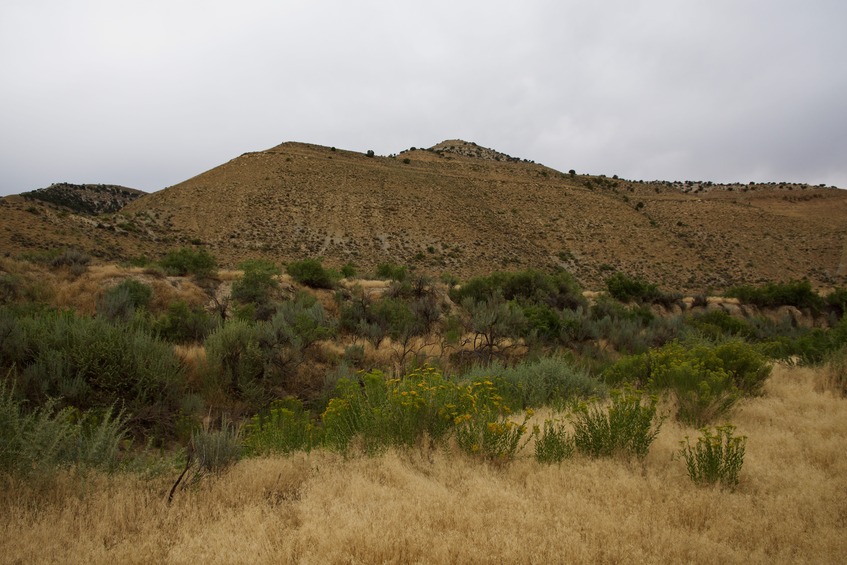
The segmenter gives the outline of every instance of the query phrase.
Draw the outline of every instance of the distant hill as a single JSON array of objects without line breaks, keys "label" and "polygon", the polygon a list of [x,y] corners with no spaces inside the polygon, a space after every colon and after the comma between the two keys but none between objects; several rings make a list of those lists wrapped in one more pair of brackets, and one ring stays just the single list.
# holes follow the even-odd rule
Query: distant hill
[{"label": "distant hill", "polygon": [[106,213],[115,213],[131,202],[144,195],[142,191],[117,185],[53,183],[49,187],[23,193],[19,196],[29,200],[38,200],[66,208],[75,212],[84,214],[95,215]]},{"label": "distant hill", "polygon": [[56,213],[10,197],[0,200],[0,216],[10,228],[0,230],[0,249],[15,253],[33,246],[78,245],[105,259],[143,254],[154,257],[181,245],[203,245],[225,265],[234,265],[245,258],[264,257],[281,263],[316,256],[332,267],[351,262],[363,273],[371,272],[381,262],[393,262],[433,276],[449,273],[462,278],[500,270],[565,268],[589,288],[600,288],[607,276],[619,270],[660,285],[667,290],[694,291],[724,288],[735,284],[808,278],[817,288],[844,284],[847,279],[847,190],[792,184],[717,185],[709,182],[647,182],[563,172],[460,140],[449,140],[427,149],[413,148],[386,157],[294,142],[241,156],[172,187],[133,200],[112,217],[56,219]]}]

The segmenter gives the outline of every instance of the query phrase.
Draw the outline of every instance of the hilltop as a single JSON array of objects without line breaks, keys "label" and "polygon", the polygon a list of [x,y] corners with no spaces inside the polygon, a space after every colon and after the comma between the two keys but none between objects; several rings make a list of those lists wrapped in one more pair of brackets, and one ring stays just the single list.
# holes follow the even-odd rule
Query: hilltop
[{"label": "hilltop", "polygon": [[93,218],[74,213],[66,214],[12,197],[0,200],[0,215],[6,228],[0,231],[0,249],[14,254],[38,247],[77,246],[105,259],[119,259],[142,254],[154,257],[182,245],[203,245],[225,265],[234,265],[245,258],[262,257],[281,262],[320,256],[328,266],[350,262],[366,273],[382,262],[393,262],[430,275],[448,273],[463,278],[499,270],[565,268],[586,286],[597,288],[613,271],[623,271],[675,290],[718,289],[735,284],[808,278],[817,288],[844,284],[847,267],[843,251],[847,232],[847,190],[792,184],[718,185],[706,182],[646,182],[562,172],[465,141],[448,140],[427,149],[411,148],[387,157],[290,141],[266,150],[247,153],[174,186],[132,200],[116,214]]},{"label": "hilltop", "polygon": [[54,183],[48,187],[20,194],[20,196],[28,200],[37,200],[53,204],[81,214],[96,215],[117,212],[125,206],[146,193],[142,191],[117,185]]}]

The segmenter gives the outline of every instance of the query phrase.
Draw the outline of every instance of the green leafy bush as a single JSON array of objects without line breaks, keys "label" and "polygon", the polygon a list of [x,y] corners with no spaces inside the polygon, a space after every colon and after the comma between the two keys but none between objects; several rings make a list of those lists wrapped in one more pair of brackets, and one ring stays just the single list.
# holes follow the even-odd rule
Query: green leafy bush
[{"label": "green leafy bush", "polygon": [[820,310],[825,302],[812,288],[810,281],[804,280],[785,283],[767,283],[759,287],[747,286],[739,286],[729,289],[725,295],[738,298],[741,302],[762,307],[793,306],[800,308],[810,308],[816,311]]},{"label": "green leafy bush", "polygon": [[723,415],[744,395],[754,395],[759,393],[771,370],[766,358],[752,346],[742,341],[729,341],[717,345],[701,342],[691,342],[684,344],[674,342],[644,354],[622,358],[603,373],[605,382],[611,386],[626,383],[641,387],[648,387],[657,392],[668,390],[672,392],[678,401],[678,418],[685,423],[703,425]]},{"label": "green leafy bush", "polygon": [[657,286],[629,276],[619,272],[606,279],[606,285],[610,296],[622,302],[628,302],[651,303],[657,301],[662,296]]},{"label": "green leafy bush", "polygon": [[117,285],[107,290],[97,302],[97,315],[112,323],[129,323],[138,309],[146,309],[149,304],[153,294],[152,288],[148,285],[135,279],[125,279]]},{"label": "green leafy bush", "polygon": [[200,278],[211,276],[214,272],[216,265],[214,257],[202,248],[195,250],[185,247],[178,250],[169,252],[160,262],[162,267],[169,276],[186,276],[190,274]]},{"label": "green leafy bush", "polygon": [[465,321],[465,330],[474,335],[473,342],[474,351],[483,364],[488,364],[506,349],[510,339],[519,337],[525,332],[526,320],[520,307],[515,302],[506,302],[500,295],[494,295],[483,301],[476,301],[470,296],[461,303],[468,316]]},{"label": "green leafy bush", "polygon": [[169,342],[182,344],[195,343],[202,343],[218,326],[218,320],[201,307],[188,305],[185,301],[177,301],[168,305],[167,312],[153,322],[152,329],[159,337]]},{"label": "green leafy bush", "polygon": [[560,406],[571,399],[576,398],[601,397],[606,396],[607,390],[604,384],[566,358],[556,357],[547,357],[534,361],[522,361],[511,368],[495,361],[488,367],[477,367],[470,370],[462,378],[466,380],[478,380],[483,378],[496,376],[508,384],[508,392],[502,390],[501,394],[512,395],[516,397],[519,406],[526,408],[550,405]]},{"label": "green leafy bush", "polygon": [[514,301],[524,306],[546,306],[555,310],[572,309],[585,305],[580,286],[567,271],[559,270],[550,275],[532,270],[517,272],[498,272],[487,276],[474,278],[459,287],[451,289],[450,296],[454,302],[461,303],[470,298],[477,302],[482,302],[494,295],[500,295],[507,301]]},{"label": "green leafy bush", "polygon": [[336,397],[330,400],[322,416],[326,446],[344,451],[354,437],[359,437],[365,450],[369,452],[379,451],[390,445],[413,445],[425,436],[438,441],[449,432],[459,411],[463,396],[460,387],[445,378],[435,369],[425,367],[406,375],[403,379],[389,379],[380,371],[373,371],[363,374],[357,380],[340,379],[336,385]]},{"label": "green leafy bush", "polygon": [[685,461],[687,470],[690,477],[695,483],[702,485],[713,485],[719,483],[728,488],[735,488],[739,482],[739,475],[744,459],[746,443],[746,436],[734,436],[735,427],[729,424],[713,428],[705,427],[700,430],[701,434],[697,441],[696,445],[692,448],[688,436],[684,441],[680,442],[681,446],[680,454]]},{"label": "green leafy bush", "polygon": [[[251,260],[240,263],[239,267],[243,272],[243,276],[233,283],[231,295],[232,299],[243,304],[251,303],[255,305],[258,313],[262,311],[272,314],[271,297],[272,293],[279,285],[277,278],[281,271],[273,262],[264,260]],[[267,316],[259,316],[261,320]]]},{"label": "green leafy bush", "polygon": [[181,364],[174,354],[172,346],[153,337],[144,330],[125,325],[113,325],[102,320],[52,313],[33,316],[15,314],[0,308],[0,368],[16,367],[16,391],[36,406],[42,405],[50,397],[61,398],[62,406],[72,405],[80,409],[105,409],[113,405],[125,409],[130,417],[130,423],[136,430],[168,427],[176,401],[182,388],[183,376]]},{"label": "green leafy bush", "polygon": [[321,429],[314,426],[310,414],[304,410],[302,402],[295,398],[289,397],[284,399],[274,401],[269,408],[253,416],[245,426],[245,436],[244,440],[245,454],[250,456],[265,455],[276,453],[288,453],[302,450],[309,451],[314,447],[320,445],[322,440]]},{"label": "green leafy bush", "polygon": [[520,423],[511,419],[511,409],[504,400],[493,380],[477,381],[466,387],[462,399],[460,413],[455,419],[455,435],[458,446],[469,455],[481,458],[492,463],[502,464],[511,461],[525,442],[521,442],[527,432],[527,423],[533,414],[529,409]]},{"label": "green leafy bush", "polygon": [[224,390],[238,396],[255,396],[257,387],[264,374],[264,357],[260,347],[256,325],[240,320],[229,320],[209,335],[205,342],[207,357],[212,373],[218,381],[218,385]]},{"label": "green leafy bush", "polygon": [[613,391],[611,405],[606,409],[601,408],[596,402],[591,404],[581,403],[576,406],[573,417],[574,434],[573,439],[577,450],[592,457],[631,456],[642,458],[646,456],[661,427],[661,419],[657,419],[657,400],[655,396],[647,398],[631,390]]},{"label": "green leafy bush", "polygon": [[407,278],[408,273],[406,267],[396,265],[392,263],[382,263],[377,266],[376,273],[376,278],[381,279],[392,280],[402,282]]},{"label": "green leafy bush", "polygon": [[330,289],[335,286],[335,281],[331,272],[323,267],[320,261],[313,259],[306,259],[301,261],[296,261],[288,264],[286,268],[287,272],[299,283],[313,288],[321,288]]},{"label": "green leafy bush", "polygon": [[732,337],[751,337],[753,332],[749,324],[743,320],[732,316],[728,313],[722,310],[711,310],[706,312],[695,314],[688,319],[687,323],[709,339],[717,340]]}]

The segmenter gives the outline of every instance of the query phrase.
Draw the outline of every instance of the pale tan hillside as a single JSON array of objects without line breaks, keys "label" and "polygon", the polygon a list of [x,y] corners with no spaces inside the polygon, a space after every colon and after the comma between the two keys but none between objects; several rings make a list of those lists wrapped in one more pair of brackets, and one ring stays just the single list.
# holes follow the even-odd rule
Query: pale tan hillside
[{"label": "pale tan hillside", "polygon": [[286,143],[267,150],[245,154],[175,186],[137,199],[112,218],[84,218],[37,203],[1,199],[0,249],[15,254],[35,247],[80,246],[107,260],[142,254],[155,257],[181,245],[204,245],[226,266],[248,257],[265,257],[281,263],[315,256],[334,267],[351,261],[363,274],[382,262],[393,262],[434,275],[448,272],[461,278],[501,270],[565,267],[588,287],[599,288],[609,274],[617,269],[659,284],[667,290],[694,291],[722,288],[733,284],[809,278],[817,288],[844,285],[847,265],[841,265],[847,238],[847,191],[790,184],[716,186],[709,183],[644,183],[561,172],[456,139],[425,149],[411,149],[386,158],[302,143]]}]

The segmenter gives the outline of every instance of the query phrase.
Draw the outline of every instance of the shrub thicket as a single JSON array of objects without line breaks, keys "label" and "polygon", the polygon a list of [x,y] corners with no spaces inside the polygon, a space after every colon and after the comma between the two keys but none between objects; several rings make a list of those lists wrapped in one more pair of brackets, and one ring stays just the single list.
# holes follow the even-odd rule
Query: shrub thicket
[{"label": "shrub thicket", "polygon": [[510,368],[496,361],[487,367],[476,367],[465,373],[462,379],[471,381],[494,377],[501,379],[508,388],[507,394],[516,398],[522,408],[540,407],[547,405],[562,406],[567,402],[576,398],[603,397],[608,393],[605,384],[590,375],[584,370],[565,358],[547,357],[536,361],[523,361]]},{"label": "shrub thicket", "polygon": [[629,276],[623,273],[618,272],[605,280],[609,295],[618,300],[625,303],[631,302],[646,303],[652,303],[657,301],[663,296],[656,285]]},{"label": "shrub thicket", "polygon": [[200,278],[211,276],[214,272],[216,266],[216,262],[214,258],[209,252],[202,248],[196,250],[185,247],[178,250],[169,252],[159,263],[169,276],[186,276],[190,274]]},{"label": "shrub thicket", "polygon": [[243,276],[233,283],[231,295],[232,299],[242,304],[252,304],[255,308],[255,318],[260,319],[267,319],[273,314],[272,293],[280,285],[276,277],[282,272],[273,262],[264,260],[251,260],[240,263],[239,267],[243,272]]},{"label": "shrub thicket", "polygon": [[375,275],[377,279],[392,280],[402,282],[407,278],[408,273],[405,266],[401,266],[391,263],[382,263],[377,266]]},{"label": "shrub thicket", "polygon": [[335,286],[335,280],[332,273],[323,267],[320,261],[315,259],[306,259],[290,263],[286,266],[286,270],[298,283],[314,288],[321,288],[330,289]]},{"label": "shrub thicket", "polygon": [[725,295],[738,298],[741,302],[763,307],[794,306],[798,308],[810,308],[817,311],[821,309],[826,302],[813,290],[810,281],[804,280],[785,283],[767,283],[759,287],[747,286],[739,286],[729,289]]},{"label": "shrub thicket", "polygon": [[717,345],[693,342],[683,345],[677,341],[644,354],[623,358],[604,372],[604,379],[612,386],[623,383],[627,383],[657,391],[672,391],[678,403],[678,419],[690,424],[703,425],[723,415],[744,395],[754,395],[759,393],[771,370],[767,359],[753,347],[741,341],[730,341]]},{"label": "shrub thicket", "polygon": [[148,285],[135,279],[125,279],[117,285],[107,290],[97,302],[97,316],[113,323],[127,323],[131,321],[137,311],[146,309],[150,302],[153,294],[152,288]]},{"label": "shrub thicket", "polygon": [[0,379],[0,452],[0,474],[25,475],[48,472],[60,466],[90,467],[111,470],[117,467],[119,450],[126,434],[126,419],[122,412],[115,413],[113,409],[83,412],[71,407],[58,409],[52,401],[29,411],[25,410],[22,402],[16,399],[11,388],[5,380]]},{"label": "shrub thicket", "polygon": [[107,408],[113,406],[126,409],[132,426],[138,429],[156,430],[168,434],[173,410],[182,388],[182,369],[170,345],[153,337],[144,330],[125,325],[113,325],[102,320],[55,313],[37,316],[19,315],[0,308],[0,365],[3,369],[16,368],[16,391],[36,406],[42,405],[50,398],[61,398],[61,406],[73,406],[82,410]]}]

